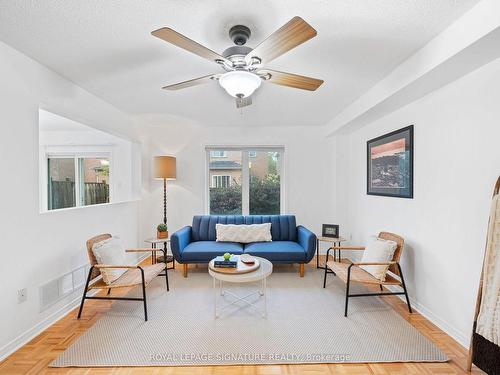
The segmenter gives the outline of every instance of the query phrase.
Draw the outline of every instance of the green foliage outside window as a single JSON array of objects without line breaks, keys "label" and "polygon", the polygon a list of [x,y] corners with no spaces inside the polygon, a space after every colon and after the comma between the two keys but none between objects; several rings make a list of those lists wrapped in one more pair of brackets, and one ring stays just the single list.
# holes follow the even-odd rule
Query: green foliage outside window
[{"label": "green foliage outside window", "polygon": [[241,186],[235,184],[228,187],[218,187],[210,188],[210,214],[229,215],[241,215],[242,211],[242,197]]},{"label": "green foliage outside window", "polygon": [[256,177],[251,180],[249,193],[250,197],[249,204],[249,210],[251,215],[260,215],[265,214],[269,215],[274,214],[280,214],[280,182],[279,175],[274,174],[270,174],[262,179]]},{"label": "green foliage outside window", "polygon": [[[280,214],[280,177],[276,174],[268,174],[265,179],[254,176],[250,179],[249,194],[249,206],[250,214],[254,215],[267,214]],[[242,215],[242,194],[240,185],[235,184],[228,187],[210,188],[210,214],[231,215]]]}]

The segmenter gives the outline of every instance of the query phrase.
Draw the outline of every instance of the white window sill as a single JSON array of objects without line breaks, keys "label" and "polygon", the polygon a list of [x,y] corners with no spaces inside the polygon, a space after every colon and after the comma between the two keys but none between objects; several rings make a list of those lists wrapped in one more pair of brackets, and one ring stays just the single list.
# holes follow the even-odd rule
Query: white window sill
[{"label": "white window sill", "polygon": [[133,199],[122,201],[98,204],[82,206],[57,209],[49,210],[43,210],[38,213],[43,214],[48,214],[65,212],[79,210],[91,209],[95,207],[101,207],[112,206],[127,203],[137,202],[141,200],[142,199],[136,198],[138,199]]}]

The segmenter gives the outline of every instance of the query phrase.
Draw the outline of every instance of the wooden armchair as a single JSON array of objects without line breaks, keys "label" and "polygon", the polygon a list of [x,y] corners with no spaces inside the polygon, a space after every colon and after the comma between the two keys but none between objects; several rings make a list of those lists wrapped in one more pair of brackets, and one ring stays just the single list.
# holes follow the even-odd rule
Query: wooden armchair
[{"label": "wooden armchair", "polygon": [[[339,256],[339,262],[328,260],[330,250],[336,251],[345,250],[364,250],[366,247],[342,246],[331,247],[327,252],[323,288],[326,288],[326,278],[329,273],[339,277],[346,285],[345,306],[345,316],[347,317],[349,297],[383,296],[386,295],[405,295],[406,300],[409,312],[412,313],[412,311],[403,275],[399,262],[404,246],[404,239],[398,235],[386,232],[380,232],[378,238],[393,241],[397,243],[397,247],[394,253],[392,261],[386,263],[374,262],[354,262],[342,263]],[[388,265],[391,273],[387,273],[384,282],[378,279],[360,267],[358,267],[364,265]],[[372,293],[350,294],[349,289],[352,282],[375,285],[379,285],[381,293]],[[399,292],[384,292],[383,285],[392,285],[399,286],[404,290]]]},{"label": "wooden armchair", "polygon": [[[89,260],[91,266],[88,275],[78,315],[78,319],[80,319],[85,301],[87,299],[116,300],[139,301],[143,301],[144,309],[145,321],[148,320],[147,314],[146,287],[156,276],[165,276],[166,280],[167,292],[169,288],[167,268],[165,263],[159,263],[143,266],[117,265],[108,265],[98,264],[92,250],[93,245],[113,237],[109,234],[102,234],[89,239],[86,244]],[[142,285],[142,298],[128,297],[114,297],[110,295],[112,289],[137,286]],[[95,279],[101,274],[100,270],[106,268],[126,269],[126,272],[110,284],[106,284],[101,278]],[[107,296],[86,296],[91,289],[108,289]],[[125,250],[128,252],[150,252],[154,250],[158,251],[160,249],[142,248]]]}]

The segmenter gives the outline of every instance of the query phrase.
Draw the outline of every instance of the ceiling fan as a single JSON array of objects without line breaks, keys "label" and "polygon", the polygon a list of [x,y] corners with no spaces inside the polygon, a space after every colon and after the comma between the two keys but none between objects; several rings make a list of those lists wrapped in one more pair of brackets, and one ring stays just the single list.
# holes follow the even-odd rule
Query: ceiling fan
[{"label": "ceiling fan", "polygon": [[218,64],[225,72],[205,76],[162,87],[168,90],[177,90],[214,81],[218,81],[228,94],[234,97],[238,108],[244,107],[252,104],[251,96],[260,86],[262,81],[267,81],[276,84],[304,90],[314,91],[324,82],[322,80],[300,75],[271,70],[262,66],[266,64],[317,35],[317,31],[297,15],[253,49],[245,45],[251,34],[250,28],[242,25],[233,26],[228,33],[235,45],[228,48],[219,54],[205,47],[170,28],[166,27],[153,31],[152,35]]}]

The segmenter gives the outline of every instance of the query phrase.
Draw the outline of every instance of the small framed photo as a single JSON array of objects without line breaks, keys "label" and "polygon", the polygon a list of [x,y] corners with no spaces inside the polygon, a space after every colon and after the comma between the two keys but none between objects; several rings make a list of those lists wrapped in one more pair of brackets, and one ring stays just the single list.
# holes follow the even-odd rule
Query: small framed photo
[{"label": "small framed photo", "polygon": [[322,227],[322,235],[323,237],[338,238],[339,236],[339,225],[329,224],[323,224]]}]

